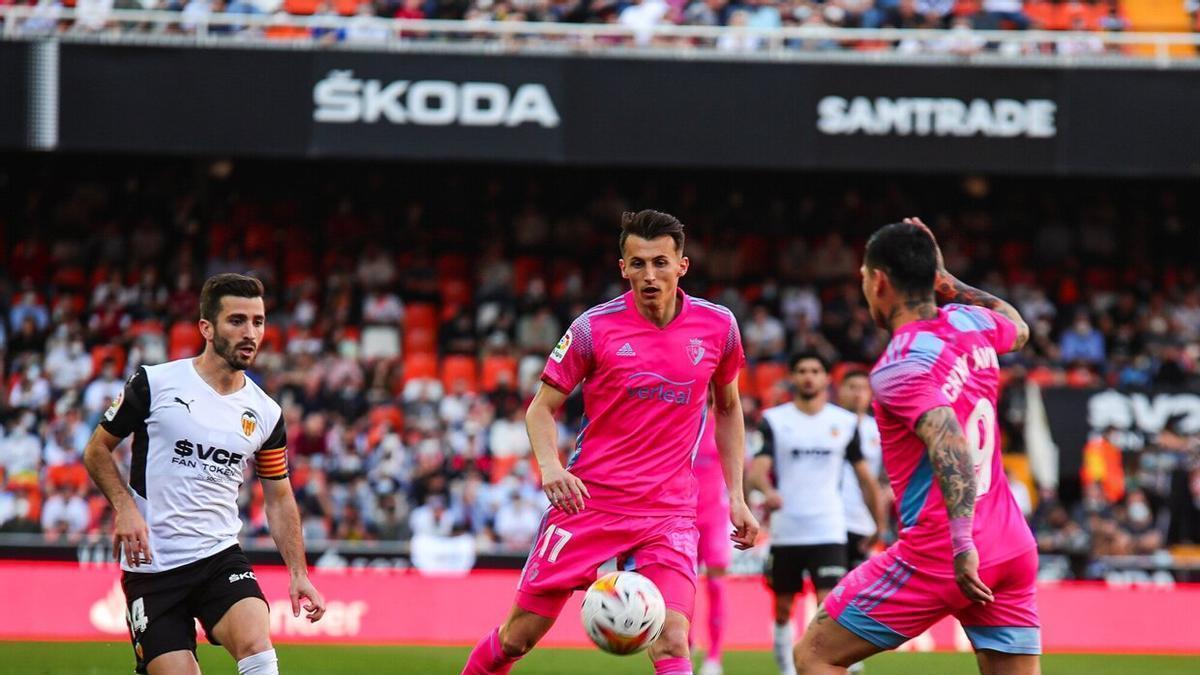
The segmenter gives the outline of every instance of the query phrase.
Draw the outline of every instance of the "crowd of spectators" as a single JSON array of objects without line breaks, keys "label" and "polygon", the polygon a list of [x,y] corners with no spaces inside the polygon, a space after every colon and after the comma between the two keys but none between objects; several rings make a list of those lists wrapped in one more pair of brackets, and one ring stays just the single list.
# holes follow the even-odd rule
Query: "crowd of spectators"
[{"label": "crowd of spectators", "polygon": [[[761,409],[789,398],[782,359],[791,351],[812,348],[836,361],[870,364],[888,341],[863,304],[858,276],[861,245],[873,228],[907,214],[921,214],[939,234],[950,270],[1015,303],[1034,329],[1026,350],[1005,360],[1006,379],[1049,386],[1195,388],[1200,360],[1200,220],[1194,195],[1180,184],[1001,181],[978,177],[923,179],[546,171],[159,161],[106,165],[25,159],[0,170],[0,532],[39,532],[52,541],[105,532],[112,514],[87,478],[79,456],[99,416],[136,366],[194,355],[202,347],[196,326],[198,289],[208,274],[248,271],[265,280],[269,330],[250,375],[282,403],[289,433],[290,468],[308,539],[405,541],[418,534],[469,534],[480,551],[526,551],[544,505],[522,415],[548,353],[574,315],[623,291],[616,269],[616,225],[623,210],[652,206],[676,213],[688,226],[686,291],[726,304],[739,318],[749,364],[742,378],[748,427],[754,428]],[[1200,503],[1197,437],[1167,434],[1153,442],[1171,452],[1144,452],[1145,462],[1126,456],[1124,479],[1097,473],[1076,503],[1030,485],[1026,495],[1044,550],[1094,554],[1150,551],[1200,535],[1168,524],[1171,502],[1183,491]],[[1023,387],[1006,388],[1006,448],[1020,453]],[[258,482],[249,480],[242,501],[248,536],[266,532]],[[562,453],[573,445],[582,405],[573,395],[558,429]],[[1093,486],[1116,482],[1123,488],[1099,503]],[[1161,476],[1190,470],[1181,486]],[[1146,469],[1168,454],[1177,461]]]},{"label": "crowd of spectators", "polygon": [[[427,37],[380,22],[378,18],[461,20],[476,22],[563,22],[619,25],[630,30],[634,43],[705,44],[727,51],[752,51],[763,48],[770,30],[788,27],[904,28],[953,29],[947,36],[931,40],[876,41],[788,40],[784,46],[791,49],[818,50],[851,48],[869,50],[893,47],[901,52],[976,53],[990,46],[971,30],[1021,29],[1108,32],[1131,28],[1118,0],[73,0],[80,15],[72,25],[61,22],[64,0],[27,0],[37,10],[18,30],[27,34],[45,34],[62,30],[95,34],[115,30],[151,30],[150,26],[115,22],[112,9],[160,9],[180,12],[180,21],[168,30],[190,34],[211,22],[212,13],[270,16],[280,20],[265,28],[210,26],[212,33],[246,32],[270,38],[377,44],[402,37],[409,40]],[[1065,37],[1047,44],[1005,44],[1000,48],[1019,53],[1032,52],[1080,55],[1107,51],[1100,38]],[[759,29],[768,33],[726,34],[716,41],[654,37],[654,27],[665,25],[726,26]],[[308,28],[287,24],[291,16],[340,16],[353,17],[341,28],[324,27]],[[21,0],[0,0],[0,4],[23,4]]]}]

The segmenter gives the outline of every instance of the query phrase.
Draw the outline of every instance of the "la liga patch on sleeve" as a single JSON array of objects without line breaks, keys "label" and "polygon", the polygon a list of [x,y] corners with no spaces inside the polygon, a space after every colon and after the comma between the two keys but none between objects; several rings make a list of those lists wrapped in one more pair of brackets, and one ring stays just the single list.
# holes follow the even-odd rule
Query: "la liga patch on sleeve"
[{"label": "la liga patch on sleeve", "polygon": [[568,329],[550,354],[550,359],[558,363],[562,362],[570,348],[573,339],[572,332]]},{"label": "la liga patch on sleeve", "polygon": [[124,389],[122,389],[114,399],[104,415],[104,420],[112,422],[119,410],[123,402],[124,396]]}]

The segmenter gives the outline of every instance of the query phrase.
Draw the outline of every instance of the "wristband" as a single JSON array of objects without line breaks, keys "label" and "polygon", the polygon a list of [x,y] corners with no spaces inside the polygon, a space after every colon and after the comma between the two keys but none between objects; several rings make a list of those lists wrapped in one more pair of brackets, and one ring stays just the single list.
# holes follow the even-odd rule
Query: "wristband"
[{"label": "wristband", "polygon": [[953,556],[957,557],[961,553],[975,549],[972,533],[973,525],[973,518],[968,516],[951,519],[949,523]]}]

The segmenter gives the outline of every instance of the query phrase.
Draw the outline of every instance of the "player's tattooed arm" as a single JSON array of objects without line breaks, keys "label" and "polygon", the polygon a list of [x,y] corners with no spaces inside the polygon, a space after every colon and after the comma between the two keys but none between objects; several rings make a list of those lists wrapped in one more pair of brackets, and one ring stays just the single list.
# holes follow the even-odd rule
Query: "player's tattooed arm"
[{"label": "player's tattooed arm", "polygon": [[935,293],[939,304],[957,303],[985,307],[1003,315],[1014,323],[1017,329],[1017,335],[1011,351],[1020,350],[1029,339],[1030,329],[1017,310],[1009,303],[985,291],[969,286],[942,269],[938,273],[935,284]]},{"label": "player's tattooed arm", "polygon": [[1010,351],[1019,351],[1027,342],[1030,335],[1029,327],[1015,308],[1009,303],[991,294],[963,283],[946,270],[943,256],[935,236],[928,226],[923,223],[920,218],[911,217],[903,219],[905,223],[918,226],[926,231],[934,242],[937,270],[935,277],[935,296],[939,305],[954,303],[985,307],[1001,314],[1013,322],[1017,330],[1017,335]]},{"label": "player's tattooed arm", "polygon": [[973,462],[967,440],[950,406],[940,406],[924,413],[918,420],[915,431],[927,447],[933,470],[942,492],[949,519],[973,516],[976,491],[976,483]]}]

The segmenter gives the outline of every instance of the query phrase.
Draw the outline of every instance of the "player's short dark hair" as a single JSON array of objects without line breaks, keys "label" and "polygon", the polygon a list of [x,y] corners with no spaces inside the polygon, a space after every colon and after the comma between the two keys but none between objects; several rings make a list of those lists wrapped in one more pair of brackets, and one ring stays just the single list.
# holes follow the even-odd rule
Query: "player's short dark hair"
[{"label": "player's short dark hair", "polygon": [[676,252],[681,254],[684,248],[685,241],[684,224],[677,218],[669,214],[649,209],[636,212],[623,212],[621,219],[621,234],[619,240],[619,249],[624,256],[624,245],[629,236],[637,236],[646,240],[651,240],[664,236],[670,236],[674,243]]},{"label": "player's short dark hair", "polygon": [[809,360],[815,360],[820,364],[825,373],[830,373],[831,364],[827,358],[815,350],[805,350],[794,353],[789,360],[789,371],[794,373],[796,368],[802,361]]},{"label": "player's short dark hair", "polygon": [[860,377],[865,379],[869,377],[869,374],[867,370],[861,367],[852,367],[845,370],[841,377],[841,382],[843,383],[852,378]]},{"label": "player's short dark hair", "polygon": [[203,285],[200,297],[200,317],[215,325],[220,310],[222,298],[228,296],[247,298],[263,297],[265,288],[260,280],[252,277],[234,273],[221,273],[208,278]]},{"label": "player's short dark hair", "polygon": [[936,255],[933,241],[925,230],[915,225],[899,222],[886,225],[874,233],[867,242],[864,260],[867,269],[883,270],[899,292],[905,295],[925,297],[933,292],[937,268]]}]

